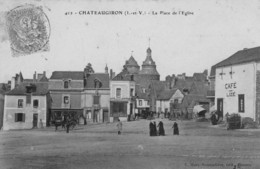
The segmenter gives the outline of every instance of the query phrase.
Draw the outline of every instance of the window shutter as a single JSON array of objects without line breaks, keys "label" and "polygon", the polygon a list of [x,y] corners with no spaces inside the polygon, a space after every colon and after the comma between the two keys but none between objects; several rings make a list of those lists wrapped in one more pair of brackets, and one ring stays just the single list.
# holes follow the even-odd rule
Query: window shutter
[{"label": "window shutter", "polygon": [[25,122],[25,113],[23,113],[23,116],[22,121]]},{"label": "window shutter", "polygon": [[15,113],[15,122],[17,122],[17,117],[18,119],[17,115],[18,117],[18,113]]}]

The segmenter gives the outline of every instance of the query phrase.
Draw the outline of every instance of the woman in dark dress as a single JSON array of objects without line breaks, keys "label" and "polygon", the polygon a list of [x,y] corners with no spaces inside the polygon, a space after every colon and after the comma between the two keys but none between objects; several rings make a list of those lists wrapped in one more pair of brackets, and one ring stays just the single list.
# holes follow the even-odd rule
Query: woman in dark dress
[{"label": "woman in dark dress", "polygon": [[153,127],[154,131],[153,132],[154,136],[157,136],[157,129],[156,122],[154,120]]},{"label": "woman in dark dress", "polygon": [[153,125],[154,125],[151,121],[149,125],[149,130],[150,136],[154,136],[154,129]]},{"label": "woman in dark dress", "polygon": [[159,136],[164,136],[165,134],[164,125],[163,127],[163,122],[161,120],[158,125],[159,129]]},{"label": "woman in dark dress", "polygon": [[173,128],[173,135],[179,135],[179,132],[178,125],[175,121],[172,128]]}]

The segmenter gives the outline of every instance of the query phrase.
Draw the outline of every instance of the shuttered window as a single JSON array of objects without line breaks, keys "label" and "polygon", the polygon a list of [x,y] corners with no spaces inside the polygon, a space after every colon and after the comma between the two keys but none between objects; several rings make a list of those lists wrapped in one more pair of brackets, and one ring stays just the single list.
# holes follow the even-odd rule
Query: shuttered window
[{"label": "shuttered window", "polygon": [[23,113],[15,113],[15,122],[25,122],[25,114]]},{"label": "shuttered window", "polygon": [[243,102],[245,102],[244,98],[244,94],[239,94],[238,97],[238,111],[243,113],[244,111],[245,113],[245,108],[244,107],[245,103]]}]

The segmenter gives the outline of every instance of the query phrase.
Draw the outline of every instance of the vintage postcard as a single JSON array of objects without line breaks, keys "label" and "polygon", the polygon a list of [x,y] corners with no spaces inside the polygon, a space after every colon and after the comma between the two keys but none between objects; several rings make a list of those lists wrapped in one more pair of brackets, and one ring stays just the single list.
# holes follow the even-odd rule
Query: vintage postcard
[{"label": "vintage postcard", "polygon": [[260,4],[260,0],[196,0],[124,0],[120,1],[112,0],[41,0],[9,1],[0,0],[0,151],[0,169],[93,169],[122,169],[242,169],[260,169],[260,164]]}]

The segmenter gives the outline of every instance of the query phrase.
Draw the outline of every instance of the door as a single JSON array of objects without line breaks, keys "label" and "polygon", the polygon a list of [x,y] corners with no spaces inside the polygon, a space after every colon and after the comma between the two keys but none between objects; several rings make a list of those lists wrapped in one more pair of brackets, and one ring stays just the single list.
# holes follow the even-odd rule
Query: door
[{"label": "door", "polygon": [[217,101],[217,109],[218,115],[219,117],[217,118],[219,118],[222,117],[223,119],[223,98],[218,98]]},{"label": "door", "polygon": [[33,114],[33,128],[37,128],[38,118],[38,114]]},{"label": "door", "polygon": [[108,110],[103,110],[103,122],[108,122],[109,121]]}]

